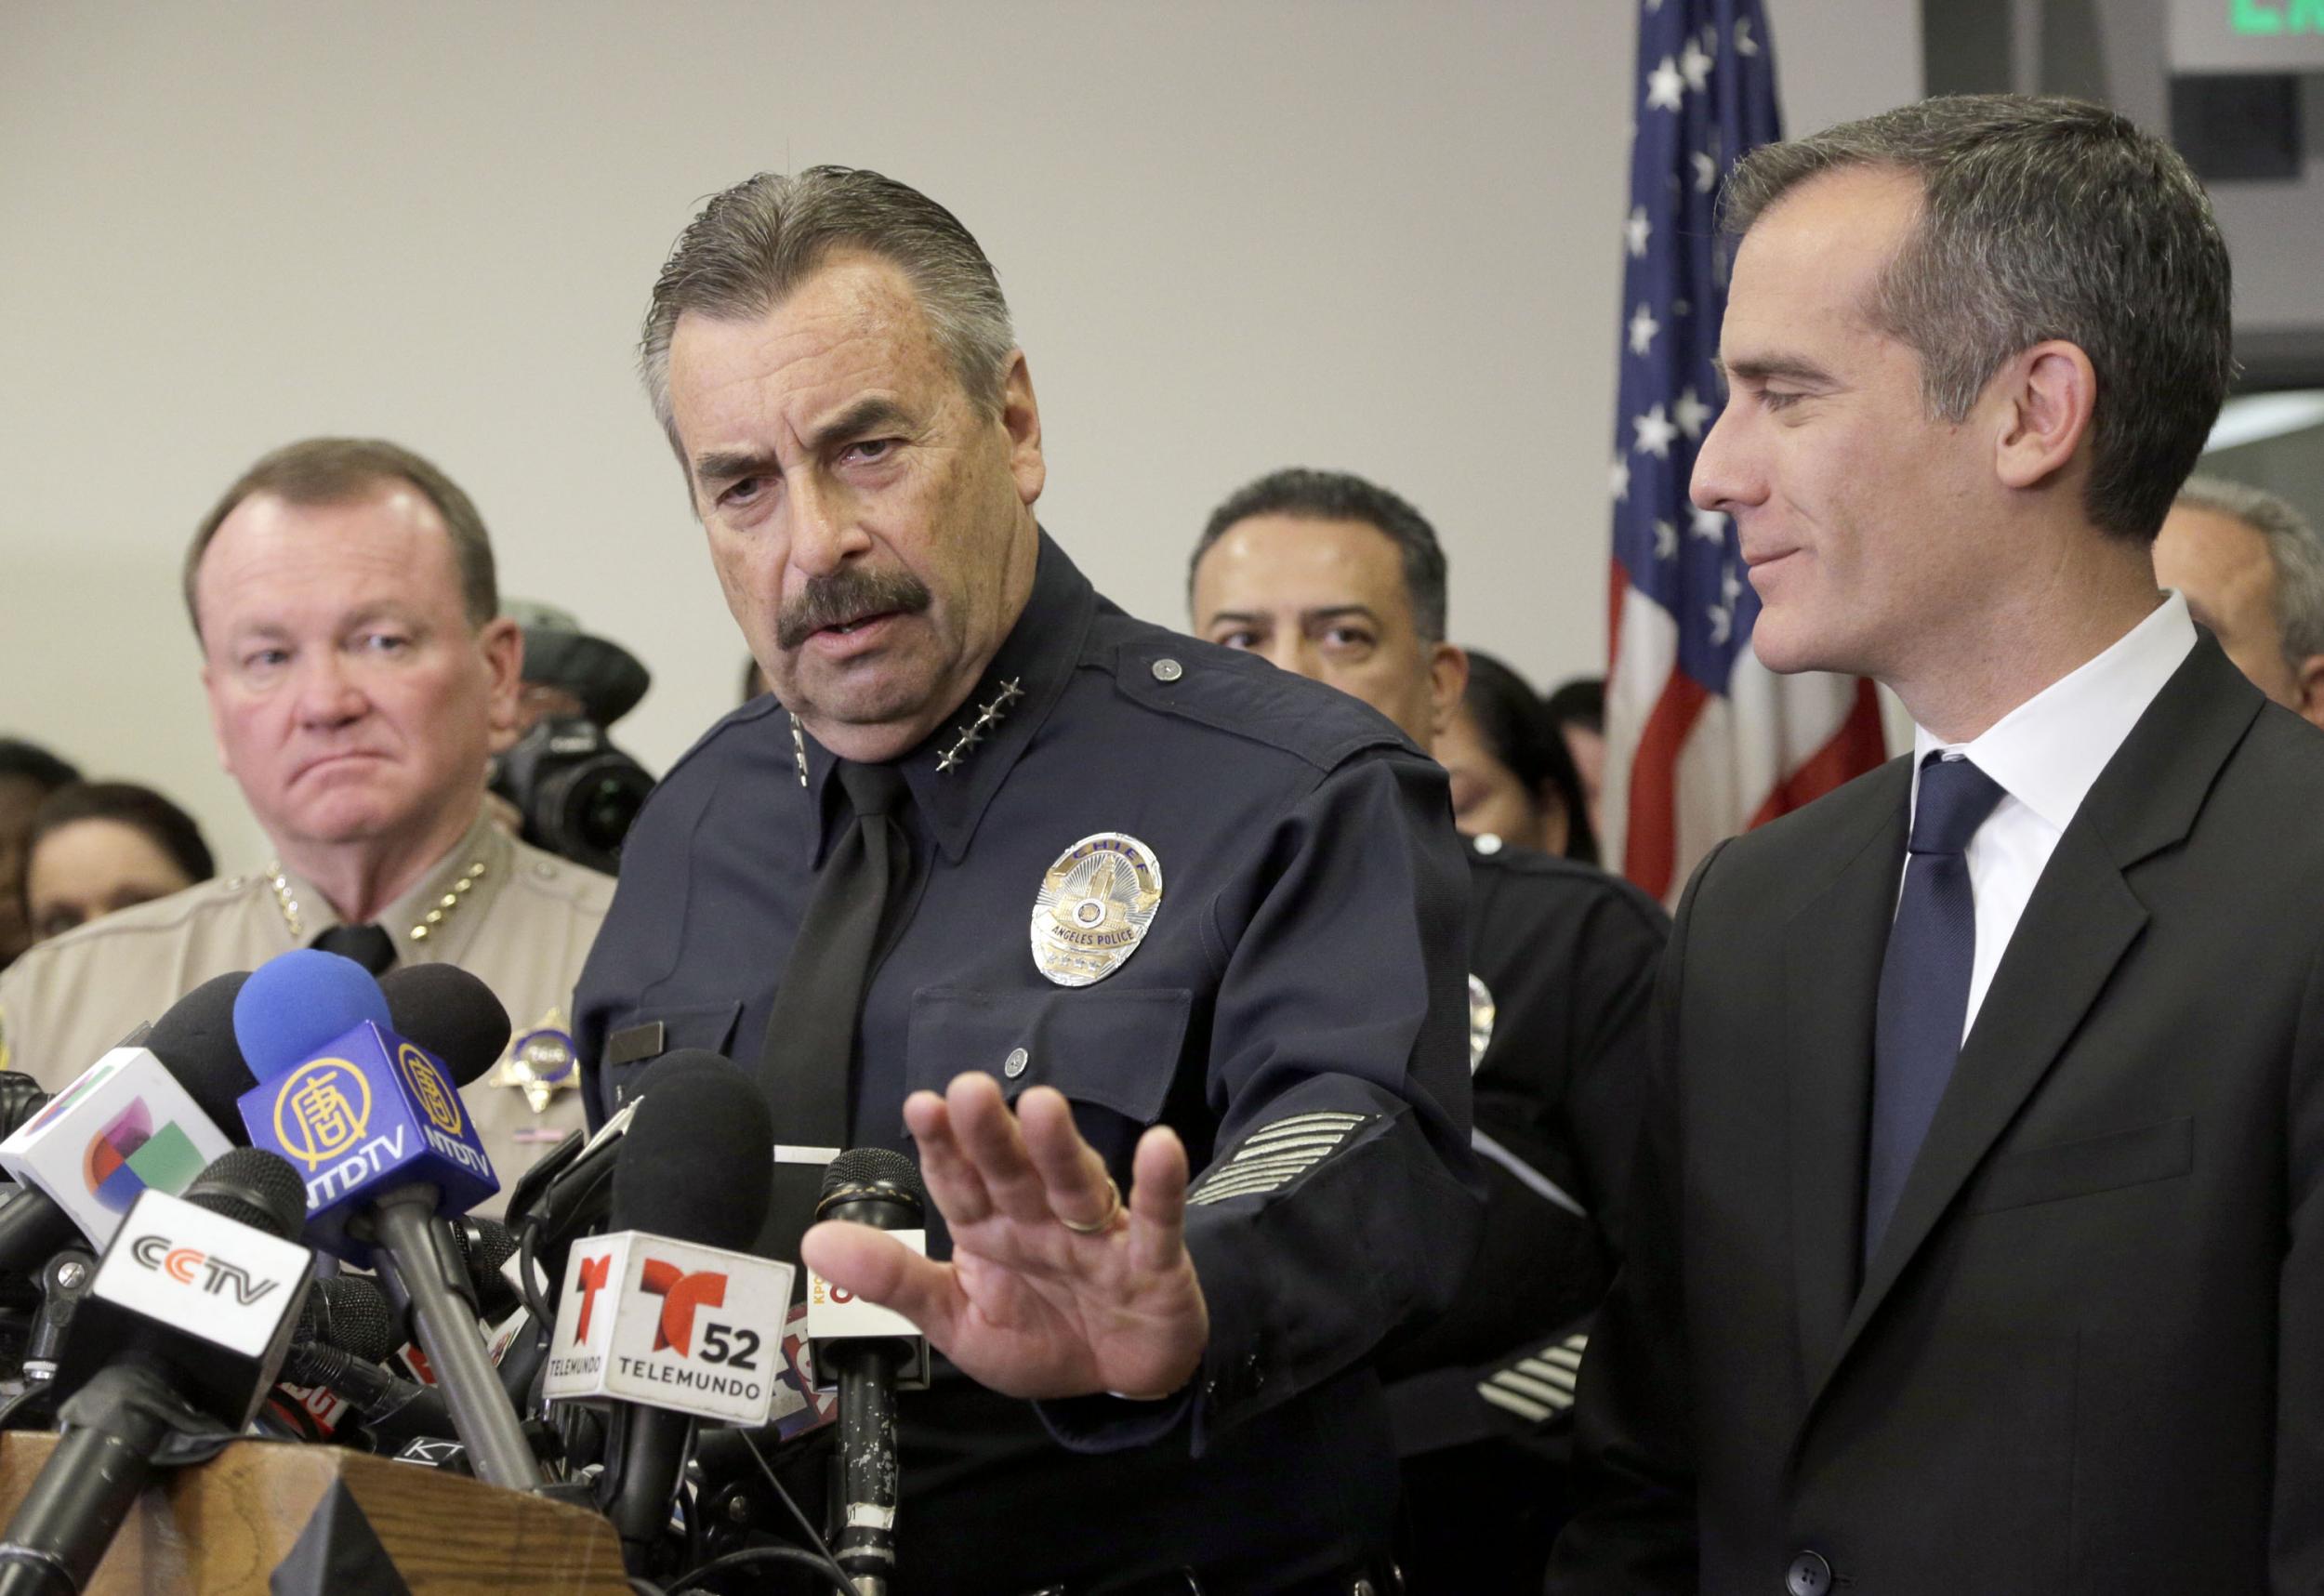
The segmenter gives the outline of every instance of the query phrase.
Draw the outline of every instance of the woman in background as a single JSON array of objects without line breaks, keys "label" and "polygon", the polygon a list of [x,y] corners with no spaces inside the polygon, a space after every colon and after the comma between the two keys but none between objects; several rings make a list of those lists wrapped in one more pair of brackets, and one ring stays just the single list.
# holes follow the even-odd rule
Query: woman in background
[{"label": "woman in background", "polygon": [[1599,860],[1596,841],[1577,769],[1563,735],[1532,689],[1510,667],[1489,654],[1471,649],[1468,682],[1459,710],[1435,740],[1434,754],[1449,772],[1456,824],[1466,836],[1496,835],[1507,843],[1592,864]]},{"label": "woman in background", "polygon": [[27,917],[34,941],[44,941],[106,914],[165,896],[212,877],[213,859],[193,820],[162,794],[133,783],[76,783],[57,790],[41,803],[31,824],[24,875]]}]

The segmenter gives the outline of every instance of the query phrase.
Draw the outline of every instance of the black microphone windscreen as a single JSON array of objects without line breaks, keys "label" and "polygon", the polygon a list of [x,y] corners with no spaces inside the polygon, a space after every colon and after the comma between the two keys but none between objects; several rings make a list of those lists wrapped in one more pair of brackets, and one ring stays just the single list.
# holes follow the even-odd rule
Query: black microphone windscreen
[{"label": "black microphone windscreen", "polygon": [[508,1225],[485,1217],[470,1215],[463,1218],[453,1226],[455,1245],[471,1273],[497,1273],[505,1263],[517,1253],[520,1247],[519,1236]]},{"label": "black microphone windscreen", "polygon": [[215,1127],[229,1137],[245,1140],[237,1101],[257,1084],[236,1038],[233,1023],[234,1004],[250,972],[235,971],[211,978],[184,996],[149,1027],[140,1043],[161,1061]]},{"label": "black microphone windscreen", "polygon": [[302,1308],[295,1339],[318,1342],[339,1349],[365,1363],[381,1363],[402,1341],[396,1315],[384,1292],[375,1283],[355,1275],[337,1275],[312,1282]]},{"label": "black microphone windscreen", "polygon": [[827,1200],[844,1192],[884,1187],[906,1197],[925,1209],[927,1200],[924,1184],[918,1167],[909,1157],[890,1148],[872,1146],[846,1150],[826,1166],[821,1187],[821,1199]]},{"label": "black microphone windscreen", "polygon": [[613,1179],[611,1226],[730,1250],[747,1250],[760,1233],[772,1189],[773,1131],[770,1110],[758,1085],[733,1062],[703,1049],[679,1049],[650,1066],[639,1082],[635,1114],[620,1144]]},{"label": "black microphone windscreen", "polygon": [[399,966],[380,978],[379,986],[386,997],[393,1031],[441,1059],[461,1088],[477,1080],[499,1060],[513,1033],[507,1010],[484,982],[469,971],[448,963]]},{"label": "black microphone windscreen", "polygon": [[186,1201],[283,1240],[296,1236],[304,1224],[307,1210],[305,1183],[285,1160],[267,1150],[244,1145],[229,1151],[205,1167],[184,1192]]}]

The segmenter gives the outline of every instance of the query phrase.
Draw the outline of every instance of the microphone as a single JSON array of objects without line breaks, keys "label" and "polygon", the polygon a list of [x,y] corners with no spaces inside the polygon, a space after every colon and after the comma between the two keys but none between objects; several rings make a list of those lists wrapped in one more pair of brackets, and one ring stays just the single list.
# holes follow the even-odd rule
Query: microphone
[{"label": "microphone", "polygon": [[62,1408],[63,1432],[0,1539],[0,1596],[73,1596],[89,1579],[148,1479],[156,1449],[175,1431],[231,1432],[248,1422],[271,1386],[307,1286],[311,1253],[290,1241],[304,1209],[297,1176],[272,1154],[238,1148],[213,1162],[190,1183],[183,1198],[150,1188],[139,1197],[100,1260],[59,1373],[59,1387],[73,1391]]},{"label": "microphone", "polygon": [[20,1071],[0,1070],[0,1137],[11,1134],[39,1112],[51,1099],[51,1094],[42,1088],[35,1078]]},{"label": "microphone", "polygon": [[603,1218],[611,1173],[639,1104],[653,1082],[664,1079],[681,1066],[735,1073],[735,1066],[721,1055],[705,1049],[675,1049],[659,1058],[630,1091],[625,1102],[587,1141],[560,1147],[520,1181],[508,1208],[511,1223],[538,1225],[545,1242],[552,1245],[569,1233]]},{"label": "microphone", "polygon": [[240,1142],[235,1100],[250,1084],[250,1075],[232,1035],[229,1016],[247,976],[239,972],[215,977],[184,996],[145,1031],[141,1044],[111,1049],[0,1143],[0,1167],[24,1189],[0,1211],[0,1272],[28,1277],[78,1232],[100,1249],[112,1240],[139,1194],[151,1187],[172,1194],[184,1192],[205,1167]]},{"label": "microphone", "polygon": [[[382,1269],[412,1305],[416,1335],[479,1477],[506,1487],[534,1491],[541,1484],[538,1464],[477,1332],[474,1289],[441,1214],[461,1214],[499,1188],[458,1090],[492,1062],[463,1045],[457,1061],[441,1060],[388,1027],[388,1002],[378,984],[351,961],[305,949],[279,956],[254,974],[235,1006],[234,1025],[261,1084],[240,1100],[241,1116],[255,1144],[282,1154],[298,1167],[307,1190],[307,1238],[350,1262]],[[479,980],[433,978],[414,1008],[418,1022],[440,1040],[488,1034],[499,1005]]]},{"label": "microphone", "polygon": [[455,1429],[442,1394],[434,1389],[398,1377],[380,1365],[403,1341],[393,1307],[376,1285],[353,1275],[316,1282],[280,1374],[284,1383],[324,1390],[348,1403],[369,1436],[374,1452],[395,1452],[416,1439],[446,1440]]},{"label": "microphone", "polygon": [[[807,1311],[812,1364],[821,1378],[838,1381],[840,1486],[832,1556],[866,1596],[885,1596],[895,1566],[895,1523],[899,1494],[896,1433],[897,1390],[926,1388],[929,1373],[928,1343],[909,1320],[892,1311],[855,1299],[811,1272]],[[815,1218],[853,1222],[888,1232],[924,1254],[926,1193],[913,1160],[889,1148],[866,1147],[845,1152],[825,1167]]]},{"label": "microphone", "polygon": [[468,970],[450,964],[425,964],[394,968],[376,983],[389,1009],[388,1028],[442,1060],[464,1083],[480,1077],[503,1055],[513,1033],[508,1015],[486,983]]},{"label": "microphone", "polygon": [[755,1084],[724,1059],[671,1056],[652,1065],[613,1168],[612,1233],[575,1243],[569,1255],[543,1388],[548,1399],[611,1401],[615,1420],[613,1451],[601,1479],[598,1501],[623,1540],[626,1564],[634,1572],[649,1573],[659,1558],[695,1418],[751,1427],[765,1424],[773,1400],[781,1333],[795,1274],[792,1265],[750,1255],[772,1189],[772,1125],[765,1099]]}]

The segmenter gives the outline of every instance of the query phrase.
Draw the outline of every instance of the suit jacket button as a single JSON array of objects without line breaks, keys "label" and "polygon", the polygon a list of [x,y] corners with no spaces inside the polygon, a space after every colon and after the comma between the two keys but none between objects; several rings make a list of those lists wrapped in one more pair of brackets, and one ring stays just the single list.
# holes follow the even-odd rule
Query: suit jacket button
[{"label": "suit jacket button", "polygon": [[1787,1596],[1827,1596],[1832,1586],[1832,1574],[1829,1564],[1822,1555],[1809,1550],[1799,1554],[1789,1566],[1786,1580]]}]

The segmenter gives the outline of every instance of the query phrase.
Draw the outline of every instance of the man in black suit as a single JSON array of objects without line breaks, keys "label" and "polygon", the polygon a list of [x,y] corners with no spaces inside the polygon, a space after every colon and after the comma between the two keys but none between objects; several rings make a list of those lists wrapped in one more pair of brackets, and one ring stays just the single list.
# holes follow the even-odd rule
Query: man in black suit
[{"label": "man in black suit", "polygon": [[2111,112],[2074,102],[1995,97],[1932,101],[1754,153],[1730,182],[1728,224],[1740,236],[1720,348],[1732,395],[1694,470],[1696,503],[1734,516],[1762,608],[1752,641],[1771,667],[1862,672],[1894,687],[1917,723],[1916,753],[1711,854],[1688,886],[1664,971],[1629,1253],[1584,1362],[1579,1434],[1599,1488],[1559,1545],[1551,1592],[1972,1593],[2314,1590],[2324,1578],[2324,738],[2256,691],[2153,579],[2147,547],[2213,421],[2230,371],[2227,257],[2204,195],[2177,156]]}]

